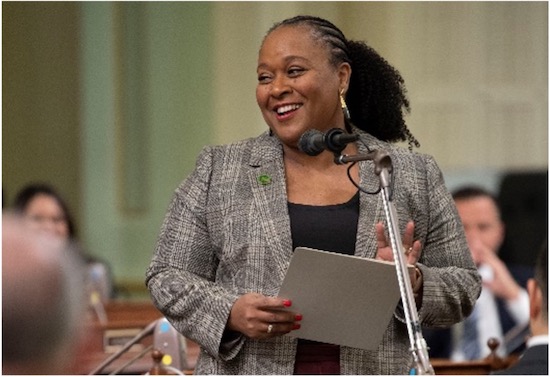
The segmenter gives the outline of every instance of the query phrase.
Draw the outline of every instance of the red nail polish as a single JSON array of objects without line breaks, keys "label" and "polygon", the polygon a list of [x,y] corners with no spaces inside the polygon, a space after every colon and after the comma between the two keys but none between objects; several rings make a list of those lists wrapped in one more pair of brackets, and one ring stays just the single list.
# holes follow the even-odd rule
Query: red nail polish
[{"label": "red nail polish", "polygon": [[283,300],[283,305],[286,307],[290,307],[291,305],[291,301],[287,299]]},{"label": "red nail polish", "polygon": [[303,316],[300,314],[296,314],[295,316],[295,320],[298,321],[302,320]]},{"label": "red nail polish", "polygon": [[292,328],[292,330],[296,330],[301,328],[301,325],[299,324],[294,324]]}]

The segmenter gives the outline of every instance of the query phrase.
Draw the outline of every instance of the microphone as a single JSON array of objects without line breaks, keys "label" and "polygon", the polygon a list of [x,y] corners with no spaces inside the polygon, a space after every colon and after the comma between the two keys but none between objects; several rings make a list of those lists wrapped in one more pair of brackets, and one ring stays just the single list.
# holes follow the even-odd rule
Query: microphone
[{"label": "microphone", "polygon": [[137,343],[147,336],[151,335],[155,330],[159,323],[160,323],[161,319],[158,319],[147,325],[144,329],[133,338],[126,343],[123,347],[101,363],[101,364],[88,374],[90,375],[96,375],[119,358],[135,344]]},{"label": "microphone", "polygon": [[180,371],[188,369],[187,361],[186,357],[187,351],[185,339],[168,321],[165,317],[159,319],[154,331],[153,338],[154,349],[160,350],[160,352],[164,355],[161,361],[164,367],[171,367]]},{"label": "microphone", "polygon": [[[129,350],[133,346],[149,335],[153,334],[153,345],[146,349],[155,348],[164,355],[161,361],[163,368],[175,374],[183,374],[182,370],[188,369],[187,360],[187,349],[185,339],[168,321],[164,316],[149,324],[133,338],[124,344],[122,348],[105,360],[88,375],[94,375],[98,374]],[[134,362],[138,358],[134,358],[111,374],[117,374],[122,370]],[[137,357],[143,356],[144,352]]]},{"label": "microphone", "polygon": [[109,292],[106,271],[104,266],[100,263],[94,262],[89,265],[88,270],[88,279],[86,283],[89,297],[89,304],[91,308],[95,313],[101,325],[106,325],[108,322],[107,316],[104,304],[109,299],[108,292]]},{"label": "microphone", "polygon": [[306,131],[300,138],[298,144],[298,148],[303,152],[311,156],[316,156],[326,149],[331,151],[336,154],[340,154],[346,145],[359,139],[359,135],[355,134],[350,134],[339,128],[332,128],[325,134],[317,130],[313,129]]}]

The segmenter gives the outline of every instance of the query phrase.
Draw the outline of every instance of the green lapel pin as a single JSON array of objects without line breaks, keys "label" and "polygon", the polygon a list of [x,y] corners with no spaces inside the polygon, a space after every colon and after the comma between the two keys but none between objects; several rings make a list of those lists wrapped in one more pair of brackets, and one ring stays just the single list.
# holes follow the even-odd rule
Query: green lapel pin
[{"label": "green lapel pin", "polygon": [[268,185],[270,184],[272,180],[270,176],[266,174],[262,174],[257,177],[257,181],[262,185]]}]

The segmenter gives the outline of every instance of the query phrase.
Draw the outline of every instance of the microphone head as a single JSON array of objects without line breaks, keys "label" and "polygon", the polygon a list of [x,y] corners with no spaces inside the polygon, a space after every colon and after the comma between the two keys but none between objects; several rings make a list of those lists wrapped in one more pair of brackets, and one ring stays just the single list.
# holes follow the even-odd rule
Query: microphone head
[{"label": "microphone head", "polygon": [[325,148],[324,139],[324,134],[316,129],[311,129],[302,134],[298,142],[298,148],[303,152],[311,156],[316,156],[320,154]]},{"label": "microphone head", "polygon": [[342,128],[331,128],[325,135],[325,139],[326,149],[331,151],[338,155],[345,149],[346,145],[359,139],[359,135],[345,132]]},{"label": "microphone head", "polygon": [[153,335],[153,342],[154,348],[160,351],[163,355],[162,362],[163,366],[173,367],[180,371],[188,368],[187,363],[187,349],[185,339],[168,321],[164,316],[163,318],[159,319],[155,327]]}]

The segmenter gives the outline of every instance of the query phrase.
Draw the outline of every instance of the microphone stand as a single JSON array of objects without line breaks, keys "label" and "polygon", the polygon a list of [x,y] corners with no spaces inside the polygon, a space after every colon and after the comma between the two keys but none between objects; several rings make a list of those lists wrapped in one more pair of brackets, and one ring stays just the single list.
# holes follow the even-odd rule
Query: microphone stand
[{"label": "microphone stand", "polygon": [[372,160],[375,166],[374,171],[379,177],[384,209],[397,275],[404,312],[414,365],[411,368],[410,375],[435,375],[434,370],[429,360],[426,341],[423,337],[413,292],[404,255],[405,255],[401,238],[398,228],[398,218],[395,206],[392,200],[391,190],[390,186],[391,180],[390,175],[393,170],[391,158],[387,152],[379,150],[375,150],[366,154],[361,154],[352,156],[335,154],[335,164],[343,164],[361,161]]},{"label": "microphone stand", "polygon": [[89,375],[95,375],[100,373],[100,372],[123,354],[135,344],[137,343],[147,336],[153,333],[157,324],[160,320],[155,320],[133,338],[125,344],[122,348],[107,359],[103,362],[91,372],[90,371]]}]

